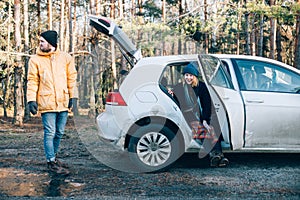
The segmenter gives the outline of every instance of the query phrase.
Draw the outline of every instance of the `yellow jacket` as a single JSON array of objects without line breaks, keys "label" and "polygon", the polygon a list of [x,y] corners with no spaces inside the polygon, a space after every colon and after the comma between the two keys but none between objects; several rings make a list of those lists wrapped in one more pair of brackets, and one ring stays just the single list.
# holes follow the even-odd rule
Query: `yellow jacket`
[{"label": "yellow jacket", "polygon": [[37,54],[31,57],[29,61],[28,79],[27,92],[27,98],[28,102],[33,101],[37,101],[38,105],[38,109],[41,113],[46,112],[53,112],[68,111],[68,103],[70,98],[75,98],[74,94],[76,85],[77,72],[74,63],[74,59],[67,53],[56,50],[57,51],[46,53],[42,52],[38,47]]}]

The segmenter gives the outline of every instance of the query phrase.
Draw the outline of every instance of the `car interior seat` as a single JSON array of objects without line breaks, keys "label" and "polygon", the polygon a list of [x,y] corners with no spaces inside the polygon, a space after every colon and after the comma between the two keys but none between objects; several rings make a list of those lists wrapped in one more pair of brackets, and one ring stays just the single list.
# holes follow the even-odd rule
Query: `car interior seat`
[{"label": "car interior seat", "polygon": [[254,90],[255,88],[255,75],[253,69],[250,67],[243,67],[242,76],[245,86],[247,90]]},{"label": "car interior seat", "polygon": [[270,87],[271,83],[271,79],[266,76],[266,71],[264,67],[262,66],[254,66],[253,69],[254,67],[255,75],[255,86],[257,90],[268,90]]},{"label": "car interior seat", "polygon": [[162,77],[159,84],[160,89],[169,97],[178,105],[178,103],[175,99],[168,91],[168,82],[166,77]]}]

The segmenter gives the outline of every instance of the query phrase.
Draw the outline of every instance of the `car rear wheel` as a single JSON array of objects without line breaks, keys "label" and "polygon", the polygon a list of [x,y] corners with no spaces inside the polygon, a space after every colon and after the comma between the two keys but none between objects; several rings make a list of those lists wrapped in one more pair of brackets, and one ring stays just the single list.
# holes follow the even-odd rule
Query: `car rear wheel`
[{"label": "car rear wheel", "polygon": [[175,134],[168,127],[158,124],[150,124],[145,126],[140,127],[130,138],[128,147],[129,155],[130,159],[137,167],[140,172],[152,172],[159,171],[165,169],[171,165],[175,161],[179,158],[180,146],[179,141]]}]

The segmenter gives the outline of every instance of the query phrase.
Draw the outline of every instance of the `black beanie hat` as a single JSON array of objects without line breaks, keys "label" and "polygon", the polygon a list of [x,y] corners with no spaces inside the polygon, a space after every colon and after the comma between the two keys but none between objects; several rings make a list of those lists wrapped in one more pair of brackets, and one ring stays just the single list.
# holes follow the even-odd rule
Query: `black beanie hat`
[{"label": "black beanie hat", "polygon": [[50,44],[54,47],[57,48],[57,44],[58,36],[57,32],[52,30],[47,30],[49,31],[46,31],[42,33],[41,34],[40,36],[42,37]]}]

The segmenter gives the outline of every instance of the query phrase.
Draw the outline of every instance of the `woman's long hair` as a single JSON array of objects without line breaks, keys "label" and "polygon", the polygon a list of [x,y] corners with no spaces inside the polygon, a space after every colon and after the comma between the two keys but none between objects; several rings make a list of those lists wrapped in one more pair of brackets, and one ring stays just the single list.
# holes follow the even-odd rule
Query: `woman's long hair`
[{"label": "woman's long hair", "polygon": [[192,85],[191,83],[192,87],[194,87],[198,86],[199,81],[198,78],[199,77],[194,76],[193,80],[192,81]]}]

